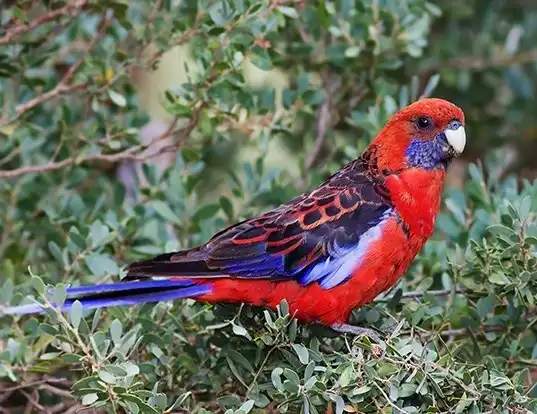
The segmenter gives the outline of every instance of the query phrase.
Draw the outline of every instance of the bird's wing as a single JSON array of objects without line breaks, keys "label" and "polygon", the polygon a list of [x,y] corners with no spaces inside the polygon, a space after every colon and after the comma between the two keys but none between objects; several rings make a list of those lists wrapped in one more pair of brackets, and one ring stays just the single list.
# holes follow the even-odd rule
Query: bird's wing
[{"label": "bird's wing", "polygon": [[333,287],[348,278],[353,264],[377,231],[379,224],[393,209],[386,189],[378,176],[369,173],[366,162],[360,159],[349,164],[311,192],[306,193],[275,209],[256,217],[236,224],[216,234],[206,244],[190,250],[161,255],[152,259],[132,264],[128,270],[128,279],[137,279],[149,277],[229,278],[289,280],[294,279],[306,284],[316,281],[326,288]]}]

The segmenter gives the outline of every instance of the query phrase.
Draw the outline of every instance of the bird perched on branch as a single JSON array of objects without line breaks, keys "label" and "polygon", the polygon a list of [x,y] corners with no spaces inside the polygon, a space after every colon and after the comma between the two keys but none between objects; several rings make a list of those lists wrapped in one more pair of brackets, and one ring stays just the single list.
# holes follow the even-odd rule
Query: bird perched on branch
[{"label": "bird perched on branch", "polygon": [[[404,108],[395,114],[359,158],[345,166],[316,188],[260,216],[242,221],[214,235],[206,244],[189,250],[165,254],[129,265],[126,279],[119,283],[67,288],[68,299],[61,308],[67,310],[77,298],[86,309],[188,298],[214,303],[223,302],[243,303],[274,308],[285,298],[289,304],[290,313],[300,320],[324,324],[339,332],[374,335],[371,330],[347,324],[351,311],[371,301],[379,294],[395,284],[433,232],[446,170],[452,159],[463,151],[466,141],[463,111],[452,103],[439,99],[422,99]],[[29,313],[42,311],[40,305],[24,305],[7,309],[4,313]]]}]

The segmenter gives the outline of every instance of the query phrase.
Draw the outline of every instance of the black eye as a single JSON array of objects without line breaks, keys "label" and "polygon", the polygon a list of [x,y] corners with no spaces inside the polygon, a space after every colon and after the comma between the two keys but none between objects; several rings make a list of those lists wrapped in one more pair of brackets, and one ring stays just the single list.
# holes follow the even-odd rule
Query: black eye
[{"label": "black eye", "polygon": [[419,129],[429,129],[433,124],[432,120],[430,118],[426,117],[419,117],[416,122]]}]

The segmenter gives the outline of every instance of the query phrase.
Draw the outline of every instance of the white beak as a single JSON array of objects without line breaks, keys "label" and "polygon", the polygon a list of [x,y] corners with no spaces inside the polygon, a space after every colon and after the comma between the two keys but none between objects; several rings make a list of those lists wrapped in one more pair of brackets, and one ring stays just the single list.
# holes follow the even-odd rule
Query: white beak
[{"label": "white beak", "polygon": [[457,129],[446,129],[444,132],[448,142],[451,147],[453,148],[457,155],[460,155],[463,151],[465,147],[466,143],[466,135],[465,131],[464,126],[460,125]]}]

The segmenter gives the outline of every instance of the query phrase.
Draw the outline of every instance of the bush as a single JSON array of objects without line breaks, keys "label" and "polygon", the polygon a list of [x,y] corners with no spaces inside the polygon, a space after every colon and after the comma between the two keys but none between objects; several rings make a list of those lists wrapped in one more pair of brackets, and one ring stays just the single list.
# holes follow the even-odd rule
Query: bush
[{"label": "bush", "polygon": [[[197,245],[225,226],[288,200],[362,152],[368,141],[397,109],[435,90],[466,108],[473,146],[485,163],[470,163],[464,188],[447,188],[437,232],[396,287],[353,315],[353,323],[388,331],[381,345],[367,339],[341,336],[321,327],[298,325],[282,302],[278,311],[180,301],[88,312],[75,304],[69,313],[0,318],[0,404],[8,409],[44,412],[74,412],[84,406],[111,412],[187,412],[196,413],[343,412],[432,413],[531,412],[537,409],[533,387],[537,360],[536,312],[537,246],[537,184],[507,174],[504,153],[492,151],[489,142],[503,143],[517,120],[529,120],[533,103],[521,97],[520,79],[529,81],[535,69],[510,66],[531,61],[526,54],[478,59],[479,64],[450,64],[441,78],[434,70],[443,70],[442,59],[455,59],[454,43],[468,42],[470,22],[483,22],[483,13],[456,16],[456,2],[440,7],[425,1],[262,2],[241,0],[218,2],[137,2],[82,1],[12,2],[0,12],[0,102],[0,240],[1,274],[0,305],[7,306],[34,300],[64,302],[66,284],[101,283],[122,278],[124,264],[156,254]],[[491,34],[486,50],[493,50],[498,33],[520,16],[491,5]],[[483,78],[498,87],[494,109],[482,105],[489,87]],[[535,9],[527,9],[526,36],[534,36]],[[163,90],[155,86],[155,70],[167,78]],[[166,112],[145,101],[149,93]],[[520,74],[505,80],[503,70]],[[470,3],[478,9],[486,6],[476,0]]]}]

